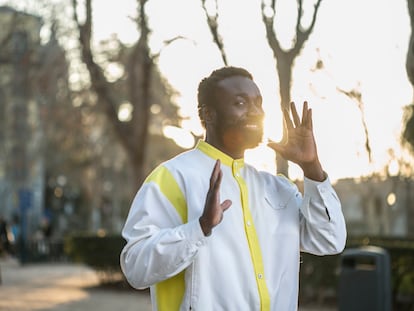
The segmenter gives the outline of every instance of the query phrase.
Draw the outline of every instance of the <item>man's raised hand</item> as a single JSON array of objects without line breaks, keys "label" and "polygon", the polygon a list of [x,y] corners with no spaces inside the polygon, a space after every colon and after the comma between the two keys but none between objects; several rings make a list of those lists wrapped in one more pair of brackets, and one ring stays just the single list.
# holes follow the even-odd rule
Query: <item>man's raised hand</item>
[{"label": "man's raised hand", "polygon": [[318,157],[316,145],[313,132],[312,111],[308,106],[306,100],[303,105],[302,119],[300,119],[293,101],[290,105],[291,117],[287,109],[283,110],[284,118],[287,130],[287,138],[285,142],[280,143],[269,141],[268,146],[272,148],[284,158],[297,164],[302,168],[306,177],[316,180],[321,181],[325,179],[325,175],[320,164]]},{"label": "man's raised hand", "polygon": [[211,234],[212,229],[222,221],[224,212],[226,210],[230,207],[232,203],[231,200],[226,200],[220,203],[220,188],[222,177],[222,172],[220,166],[220,160],[217,160],[214,167],[210,178],[210,182],[209,189],[207,193],[205,204],[203,213],[199,220],[203,233],[207,236]]}]

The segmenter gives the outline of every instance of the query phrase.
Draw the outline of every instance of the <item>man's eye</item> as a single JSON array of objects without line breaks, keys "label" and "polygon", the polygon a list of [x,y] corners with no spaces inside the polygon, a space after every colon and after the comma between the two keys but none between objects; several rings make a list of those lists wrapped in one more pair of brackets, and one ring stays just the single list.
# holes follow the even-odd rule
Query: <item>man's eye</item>
[{"label": "man's eye", "polygon": [[245,103],[246,102],[240,100],[236,102],[236,105],[244,105]]}]

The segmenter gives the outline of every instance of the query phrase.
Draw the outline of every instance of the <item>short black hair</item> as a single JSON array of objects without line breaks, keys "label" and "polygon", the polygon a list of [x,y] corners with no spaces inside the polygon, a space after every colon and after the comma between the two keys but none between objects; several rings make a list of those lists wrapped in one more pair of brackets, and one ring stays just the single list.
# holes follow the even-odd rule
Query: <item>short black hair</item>
[{"label": "short black hair", "polygon": [[198,101],[198,111],[199,117],[203,126],[205,127],[205,122],[203,114],[203,107],[210,106],[216,101],[215,95],[215,91],[218,87],[218,83],[222,80],[228,78],[228,77],[239,76],[245,77],[253,81],[253,77],[250,72],[243,68],[231,66],[227,66],[215,70],[207,77],[203,78],[199,84],[197,97]]}]

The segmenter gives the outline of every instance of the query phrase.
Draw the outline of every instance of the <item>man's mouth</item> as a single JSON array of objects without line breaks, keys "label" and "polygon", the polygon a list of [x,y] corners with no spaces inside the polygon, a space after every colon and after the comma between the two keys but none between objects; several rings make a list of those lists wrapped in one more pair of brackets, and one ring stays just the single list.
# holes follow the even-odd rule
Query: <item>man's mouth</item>
[{"label": "man's mouth", "polygon": [[256,130],[261,129],[261,125],[259,124],[245,124],[244,127],[248,129]]}]

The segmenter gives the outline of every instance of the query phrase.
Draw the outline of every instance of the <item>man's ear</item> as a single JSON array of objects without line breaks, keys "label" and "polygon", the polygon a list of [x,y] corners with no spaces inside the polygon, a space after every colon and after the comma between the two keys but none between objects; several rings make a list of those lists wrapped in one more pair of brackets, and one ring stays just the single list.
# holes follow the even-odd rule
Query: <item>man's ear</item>
[{"label": "man's ear", "polygon": [[206,124],[208,124],[214,121],[216,117],[216,111],[211,107],[204,106],[204,119]]}]

